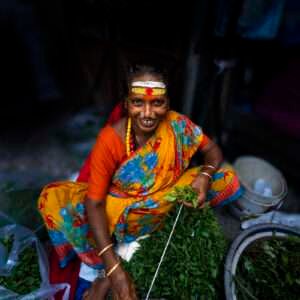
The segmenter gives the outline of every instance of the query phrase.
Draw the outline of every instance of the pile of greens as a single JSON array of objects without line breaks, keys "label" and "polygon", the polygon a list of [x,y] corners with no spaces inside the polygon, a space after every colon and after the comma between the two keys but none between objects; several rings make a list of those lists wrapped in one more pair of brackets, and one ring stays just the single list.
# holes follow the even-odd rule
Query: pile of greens
[{"label": "pile of greens", "polygon": [[[10,276],[0,276],[0,285],[18,294],[24,295],[29,293],[39,288],[41,281],[39,269],[38,258],[37,253],[35,248],[31,247],[27,247],[19,256],[18,263],[13,269]],[[13,241],[12,237],[7,237],[5,238],[0,240],[0,241],[6,248],[8,254],[12,247]]]},{"label": "pile of greens", "polygon": [[272,237],[272,239],[256,241],[244,254],[238,264],[235,280],[237,291],[238,300],[251,299],[256,299],[263,300],[268,299],[279,300],[283,299],[294,300],[299,299],[300,283],[300,238],[294,237],[284,238]]},{"label": "pile of greens", "polygon": [[[181,214],[175,231],[149,298],[178,299],[201,299],[205,300],[220,299],[220,295],[223,294],[223,263],[228,244],[211,208],[207,206],[202,210],[184,209]],[[148,238],[140,241],[141,247],[134,255],[129,263],[124,263],[125,268],[131,275],[135,283],[140,298],[145,297],[147,293],[172,227],[179,208],[178,207],[166,218],[164,228],[153,234]]]}]

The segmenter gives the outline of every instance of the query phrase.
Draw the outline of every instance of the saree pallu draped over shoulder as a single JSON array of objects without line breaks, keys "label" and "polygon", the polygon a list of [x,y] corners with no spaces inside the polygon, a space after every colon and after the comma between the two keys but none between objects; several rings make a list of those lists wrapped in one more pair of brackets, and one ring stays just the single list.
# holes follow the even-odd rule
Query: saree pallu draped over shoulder
[{"label": "saree pallu draped over shoulder", "polygon": [[[110,233],[115,235],[118,242],[130,242],[141,236],[151,233],[161,227],[165,216],[174,204],[164,200],[165,196],[177,186],[190,185],[200,171],[201,167],[192,168],[187,170],[192,157],[199,148],[204,137],[202,130],[183,115],[170,111],[146,144],[135,152],[122,163],[114,174],[109,192],[106,198],[106,210]],[[87,191],[87,184],[83,183],[65,181],[49,184],[43,190],[39,199],[39,209],[43,217],[51,239],[60,258],[61,266],[65,266],[74,255],[78,255],[83,262],[95,268],[103,267],[101,260],[96,254],[95,243],[88,225],[85,211],[84,202]],[[214,206],[230,202],[238,198],[241,192],[237,177],[231,169],[220,169],[214,174],[212,183],[206,199]]]}]

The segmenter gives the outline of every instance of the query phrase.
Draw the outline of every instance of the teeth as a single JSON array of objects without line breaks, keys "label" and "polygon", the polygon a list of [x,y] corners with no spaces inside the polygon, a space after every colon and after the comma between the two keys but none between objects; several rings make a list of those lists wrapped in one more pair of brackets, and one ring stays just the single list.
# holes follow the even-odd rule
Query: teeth
[{"label": "teeth", "polygon": [[141,121],[144,126],[148,126],[149,127],[153,125],[154,123],[154,121],[152,120],[145,119],[141,120]]}]

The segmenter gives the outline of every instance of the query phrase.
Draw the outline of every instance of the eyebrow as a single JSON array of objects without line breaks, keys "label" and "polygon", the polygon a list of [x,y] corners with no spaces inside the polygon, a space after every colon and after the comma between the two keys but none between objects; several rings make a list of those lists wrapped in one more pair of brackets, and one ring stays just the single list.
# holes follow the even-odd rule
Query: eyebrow
[{"label": "eyebrow", "polygon": [[135,96],[130,97],[127,99],[131,100],[135,100],[148,101],[152,101],[150,102],[155,101],[167,101],[167,99],[165,98],[159,98],[147,99],[143,99],[145,98],[137,95]]}]

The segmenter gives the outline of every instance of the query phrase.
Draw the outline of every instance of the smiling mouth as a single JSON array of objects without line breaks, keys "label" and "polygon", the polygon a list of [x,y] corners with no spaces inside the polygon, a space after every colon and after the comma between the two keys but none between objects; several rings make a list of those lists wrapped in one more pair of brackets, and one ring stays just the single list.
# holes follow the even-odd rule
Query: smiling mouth
[{"label": "smiling mouth", "polygon": [[141,123],[143,127],[152,128],[155,124],[156,123],[155,120],[151,119],[140,119],[140,123]]}]

